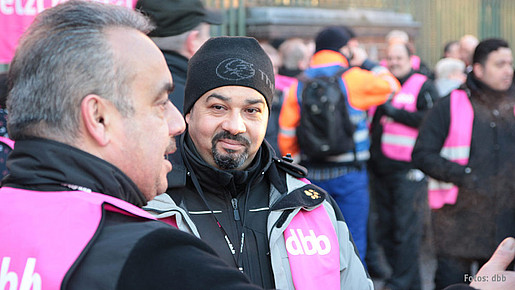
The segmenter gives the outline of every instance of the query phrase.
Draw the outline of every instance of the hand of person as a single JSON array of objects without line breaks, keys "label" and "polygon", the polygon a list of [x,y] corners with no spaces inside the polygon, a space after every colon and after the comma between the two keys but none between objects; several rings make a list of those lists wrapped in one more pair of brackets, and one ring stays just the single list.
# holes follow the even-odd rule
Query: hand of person
[{"label": "hand of person", "polygon": [[474,281],[469,285],[472,287],[483,290],[488,290],[492,289],[501,290],[515,289],[515,271],[511,270],[506,270],[508,266],[515,258],[515,239],[512,237],[508,237],[500,244],[495,252],[486,264],[483,265],[476,275]]},{"label": "hand of person", "polygon": [[396,113],[397,109],[392,105],[390,101],[388,101],[381,105],[380,106],[384,112],[384,114],[391,117]]},{"label": "hand of person", "polygon": [[349,64],[352,66],[357,66],[357,67],[361,66],[368,56],[366,52],[363,48],[358,46],[359,47],[349,47],[352,57],[349,61]]}]

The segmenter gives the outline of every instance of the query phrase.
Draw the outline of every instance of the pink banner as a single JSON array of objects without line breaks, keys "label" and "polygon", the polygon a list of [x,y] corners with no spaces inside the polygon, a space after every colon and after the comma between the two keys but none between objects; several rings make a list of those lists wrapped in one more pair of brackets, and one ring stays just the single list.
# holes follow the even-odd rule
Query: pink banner
[{"label": "pink banner", "polygon": [[[53,7],[67,0],[0,0],[0,63],[10,63],[17,45],[20,37],[32,22],[37,14],[48,8]],[[93,1],[107,3],[134,8],[137,0],[90,0]]]}]

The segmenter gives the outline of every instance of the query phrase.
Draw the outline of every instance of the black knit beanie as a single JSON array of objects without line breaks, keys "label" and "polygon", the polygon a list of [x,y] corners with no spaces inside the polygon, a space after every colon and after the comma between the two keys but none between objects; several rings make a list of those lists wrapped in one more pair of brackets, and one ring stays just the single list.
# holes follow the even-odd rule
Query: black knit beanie
[{"label": "black knit beanie", "polygon": [[334,26],[330,26],[325,28],[321,31],[317,35],[315,40],[316,52],[323,50],[330,50],[338,52],[341,48],[347,44],[351,37],[348,31],[344,27]]},{"label": "black knit beanie", "polygon": [[199,98],[207,92],[218,87],[235,85],[236,86],[243,86],[255,89],[263,95],[267,103],[270,112],[272,102],[275,88],[273,67],[270,59],[255,38],[247,37],[233,37],[223,36],[209,39],[192,57],[188,63],[187,79],[185,86],[184,109],[184,116],[188,113]]}]

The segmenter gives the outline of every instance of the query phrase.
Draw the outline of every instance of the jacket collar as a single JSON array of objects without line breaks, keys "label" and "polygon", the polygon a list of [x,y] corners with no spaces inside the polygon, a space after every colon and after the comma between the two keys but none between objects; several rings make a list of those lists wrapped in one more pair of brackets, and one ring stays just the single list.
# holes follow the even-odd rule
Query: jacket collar
[{"label": "jacket collar", "polygon": [[491,88],[487,85],[475,77],[473,72],[470,72],[467,76],[465,87],[469,90],[471,98],[475,98],[479,102],[486,106],[488,108],[498,108],[502,104],[506,104],[507,99],[513,100],[513,96],[515,95],[515,76],[514,81],[508,90],[504,91],[498,91]]},{"label": "jacket collar", "polygon": [[186,78],[188,62],[188,59],[184,56],[174,51],[166,50],[162,50],[163,54],[165,58],[165,60],[169,68],[173,73],[174,79],[175,80],[176,75],[178,75],[183,76],[184,80]]},{"label": "jacket collar", "polygon": [[115,166],[95,156],[74,147],[55,141],[39,138],[31,138],[17,141],[14,149],[9,156],[7,163],[10,173],[2,181],[2,186],[8,186],[33,189],[45,191],[80,190],[97,192],[112,196],[123,200],[140,207],[147,203],[145,198],[131,179]]},{"label": "jacket collar", "polygon": [[350,66],[347,60],[343,54],[330,50],[321,50],[313,55],[311,60],[310,67],[314,68],[319,67],[332,66],[337,65],[345,67],[346,67]]},{"label": "jacket collar", "polygon": [[[208,185],[211,188],[218,188],[240,184],[250,181],[254,183],[261,180],[266,177],[281,193],[285,193],[287,189],[285,178],[285,172],[278,169],[272,158],[273,155],[271,147],[265,139],[248,171],[226,171],[215,168],[205,162],[200,156],[186,133],[181,136],[179,143],[181,154],[180,156],[174,156],[174,168],[168,175],[168,188],[177,188],[186,186],[187,181],[192,169],[204,185]],[[175,170],[176,167],[181,168],[185,170]],[[187,162],[183,161],[187,157]]]}]

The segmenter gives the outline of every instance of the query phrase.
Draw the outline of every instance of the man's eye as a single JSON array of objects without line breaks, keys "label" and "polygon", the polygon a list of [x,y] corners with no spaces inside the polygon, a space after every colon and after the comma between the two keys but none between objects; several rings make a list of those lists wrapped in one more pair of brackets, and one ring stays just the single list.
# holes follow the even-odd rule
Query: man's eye
[{"label": "man's eye", "polygon": [[246,112],[253,113],[251,114],[259,113],[260,111],[259,109],[255,108],[250,108],[246,110],[248,111]]}]

